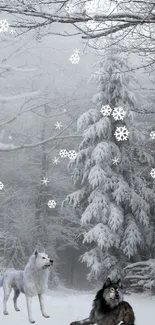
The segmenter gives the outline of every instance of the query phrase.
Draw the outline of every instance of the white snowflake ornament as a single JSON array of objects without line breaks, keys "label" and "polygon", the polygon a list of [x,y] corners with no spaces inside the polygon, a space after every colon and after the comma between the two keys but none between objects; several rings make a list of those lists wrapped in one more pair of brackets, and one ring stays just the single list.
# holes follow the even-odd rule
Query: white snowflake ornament
[{"label": "white snowflake ornament", "polygon": [[49,200],[48,203],[49,208],[55,208],[56,206],[56,202],[53,200]]},{"label": "white snowflake ornament", "polygon": [[48,184],[49,182],[48,178],[43,177],[43,179],[41,181],[42,184],[47,186],[47,182]]},{"label": "white snowflake ornament", "polygon": [[9,28],[9,25],[6,19],[4,20],[0,20],[0,33],[3,32],[7,32]]},{"label": "white snowflake ornament", "polygon": [[79,50],[76,49],[74,53],[71,55],[70,60],[72,64],[78,64],[80,60],[79,54]]},{"label": "white snowflake ornament", "polygon": [[60,162],[59,158],[55,157],[54,156],[53,163],[54,164],[56,165],[59,164]]},{"label": "white snowflake ornament", "polygon": [[151,131],[150,136],[152,139],[155,139],[155,131]]},{"label": "white snowflake ornament", "polygon": [[9,28],[8,30],[9,34],[11,34],[13,36],[17,35],[16,34],[16,32],[13,28]]},{"label": "white snowflake ornament", "polygon": [[113,118],[116,120],[123,120],[124,117],[126,113],[123,109],[122,107],[115,107],[112,113]]},{"label": "white snowflake ornament", "polygon": [[65,158],[68,157],[68,153],[66,149],[61,149],[59,153],[59,154],[61,158]]},{"label": "white snowflake ornament", "polygon": [[110,105],[105,105],[104,107],[103,105],[100,111],[103,116],[110,116],[110,115],[112,111],[112,107],[111,109]]},{"label": "white snowflake ornament", "polygon": [[152,168],[150,174],[151,175],[154,180],[155,178],[155,168]]},{"label": "white snowflake ornament", "polygon": [[112,163],[113,165],[117,165],[119,162],[120,164],[120,162],[119,158],[115,157],[114,158],[113,160],[112,158]]},{"label": "white snowflake ornament", "polygon": [[55,128],[61,130],[59,129],[63,128],[63,126],[61,122],[56,122],[55,127]]},{"label": "white snowflake ornament", "polygon": [[128,139],[129,135],[129,133],[130,133],[126,127],[127,126],[122,126],[124,127],[117,127],[115,132],[114,134],[118,142],[119,141],[123,141]]},{"label": "white snowflake ornament", "polygon": [[2,190],[4,186],[4,185],[1,181],[0,183],[0,190]]},{"label": "white snowflake ornament", "polygon": [[68,153],[68,158],[71,160],[76,158],[77,154],[75,150],[69,150]]}]

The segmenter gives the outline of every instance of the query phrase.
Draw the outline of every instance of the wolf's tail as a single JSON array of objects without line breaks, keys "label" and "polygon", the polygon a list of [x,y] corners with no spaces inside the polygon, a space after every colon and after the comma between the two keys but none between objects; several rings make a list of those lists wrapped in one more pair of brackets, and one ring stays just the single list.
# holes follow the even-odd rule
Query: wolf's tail
[{"label": "wolf's tail", "polygon": [[3,285],[4,277],[5,276],[0,277],[0,287],[4,286]]}]

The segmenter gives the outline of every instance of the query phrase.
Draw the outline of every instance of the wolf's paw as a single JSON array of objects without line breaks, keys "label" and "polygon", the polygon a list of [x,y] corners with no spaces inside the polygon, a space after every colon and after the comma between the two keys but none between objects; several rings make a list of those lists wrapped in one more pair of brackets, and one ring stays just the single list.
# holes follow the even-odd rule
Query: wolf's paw
[{"label": "wolf's paw", "polygon": [[48,318],[50,318],[50,316],[45,314],[43,314],[43,317]]},{"label": "wolf's paw", "polygon": [[33,320],[28,321],[33,324],[36,322]]},{"label": "wolf's paw", "polygon": [[8,315],[9,314],[8,311],[4,311],[3,313],[4,315]]},{"label": "wolf's paw", "polygon": [[16,308],[15,311],[19,312],[21,310],[18,308]]}]

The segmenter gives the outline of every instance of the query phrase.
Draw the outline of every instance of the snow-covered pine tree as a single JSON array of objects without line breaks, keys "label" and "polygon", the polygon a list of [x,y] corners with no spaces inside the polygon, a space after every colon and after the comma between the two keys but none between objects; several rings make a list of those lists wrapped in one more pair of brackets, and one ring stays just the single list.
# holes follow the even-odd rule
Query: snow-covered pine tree
[{"label": "snow-covered pine tree", "polygon": [[148,291],[152,294],[154,294],[155,292],[155,259],[150,259],[146,261],[144,261],[136,262],[132,264],[130,263],[125,269],[126,274],[125,279],[125,284],[129,286],[133,291],[137,291],[138,292],[147,290]]},{"label": "snow-covered pine tree", "polygon": [[[65,203],[69,204],[82,210],[81,225],[85,230],[83,234],[83,242],[86,246],[86,251],[81,258],[81,261],[86,263],[90,270],[88,277],[89,280],[103,278],[108,275],[113,276],[120,275],[122,268],[130,258],[133,263],[133,256],[138,257],[140,245],[142,248],[146,243],[146,235],[150,229],[150,201],[154,196],[153,191],[148,187],[146,182],[138,171],[138,166],[142,167],[141,162],[143,158],[143,164],[147,167],[149,172],[152,159],[151,155],[145,155],[141,148],[134,145],[136,134],[133,129],[132,123],[130,119],[130,110],[134,110],[134,97],[130,90],[130,81],[124,70],[128,70],[125,60],[117,53],[111,50],[111,55],[108,53],[98,65],[98,69],[93,75],[92,79],[96,80],[98,92],[92,99],[97,109],[91,109],[80,117],[78,121],[78,131],[83,130],[83,138],[76,159],[70,163],[73,181],[78,189],[66,197]],[[122,141],[118,141],[114,134],[117,128],[124,126],[130,131],[129,139]],[[122,107],[126,113],[124,119],[120,121],[113,117],[114,107]],[[119,158],[119,164],[115,163],[115,159]],[[150,246],[152,239],[151,234],[149,244]],[[110,115],[110,108],[113,110]]]}]

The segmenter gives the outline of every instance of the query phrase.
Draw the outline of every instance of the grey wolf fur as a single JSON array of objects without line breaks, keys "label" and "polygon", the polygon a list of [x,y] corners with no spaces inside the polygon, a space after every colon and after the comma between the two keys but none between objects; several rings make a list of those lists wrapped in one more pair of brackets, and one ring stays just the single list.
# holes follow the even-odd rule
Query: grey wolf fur
[{"label": "grey wolf fur", "polygon": [[0,280],[0,285],[3,286],[4,295],[3,302],[3,311],[4,315],[8,315],[7,304],[8,299],[10,295],[12,288],[14,289],[14,296],[13,300],[15,311],[19,311],[17,304],[17,298],[19,297],[20,293],[24,293],[26,297],[27,306],[28,314],[28,318],[30,323],[35,323],[32,315],[31,304],[32,297],[38,295],[42,315],[47,318],[50,317],[46,313],[44,309],[43,293],[44,293],[46,289],[50,270],[49,269],[53,262],[48,256],[48,255],[44,253],[39,253],[36,249],[30,258],[28,262],[23,271],[16,270],[11,272],[6,273]]},{"label": "grey wolf fur", "polygon": [[110,282],[112,281],[108,278],[106,282],[104,284],[101,290],[98,291],[94,300],[91,312],[90,313],[89,317],[83,320],[79,321],[72,322],[70,325],[88,325],[92,324],[103,325],[117,325],[123,323],[121,324],[128,325],[134,325],[135,323],[135,318],[133,310],[129,303],[123,300],[122,285],[120,279],[116,282]]}]

